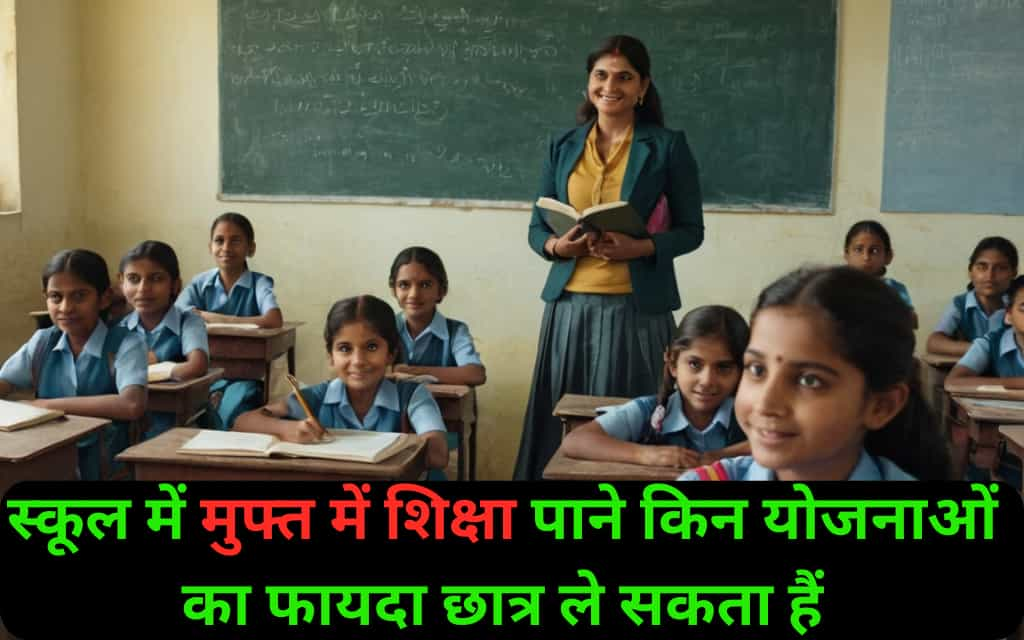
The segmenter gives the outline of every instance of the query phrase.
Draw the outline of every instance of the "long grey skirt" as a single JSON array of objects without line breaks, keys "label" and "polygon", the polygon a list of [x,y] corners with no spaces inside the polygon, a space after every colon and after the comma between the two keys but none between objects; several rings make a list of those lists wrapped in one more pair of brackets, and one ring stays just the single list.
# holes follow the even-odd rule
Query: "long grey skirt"
[{"label": "long grey skirt", "polygon": [[634,397],[657,394],[663,368],[663,355],[672,338],[674,324],[671,312],[652,314],[641,313],[637,308],[632,294],[614,295],[566,293],[556,301],[547,304],[544,311],[532,384],[514,475],[514,480],[540,480],[545,467],[561,442],[562,432],[560,420],[552,415],[555,405],[564,394]]}]

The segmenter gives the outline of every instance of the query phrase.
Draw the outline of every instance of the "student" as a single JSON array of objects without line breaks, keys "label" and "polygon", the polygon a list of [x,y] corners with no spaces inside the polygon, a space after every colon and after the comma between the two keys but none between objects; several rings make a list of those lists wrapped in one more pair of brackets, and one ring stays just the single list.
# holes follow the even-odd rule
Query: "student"
[{"label": "student", "polygon": [[[174,251],[169,245],[158,241],[145,241],[130,250],[121,260],[118,280],[125,297],[135,309],[118,324],[143,338],[148,352],[148,363],[175,362],[171,375],[172,379],[181,381],[199,378],[207,373],[209,361],[208,339],[205,322],[198,315],[181,311],[173,304],[182,287],[178,260]],[[145,438],[152,438],[173,426],[175,414],[163,412],[147,412],[148,425]]]},{"label": "student", "polygon": [[72,414],[110,419],[116,422],[101,431],[105,458],[101,461],[99,436],[92,434],[78,441],[78,474],[84,480],[101,479],[103,466],[113,472],[113,457],[128,445],[127,422],[142,418],[146,407],[147,361],[143,340],[122,327],[107,327],[105,317],[112,295],[108,268],[102,257],[87,249],[62,250],[52,258],[42,272],[42,283],[48,311],[54,326],[37,331],[0,369],[0,397],[5,397],[16,389],[34,388],[36,396],[34,404]]},{"label": "student", "polygon": [[872,220],[863,220],[853,225],[847,233],[844,246],[844,258],[847,265],[879,278],[898,293],[900,297],[911,310],[914,330],[918,329],[918,318],[908,291],[904,284],[892,278],[884,277],[888,266],[892,261],[894,254],[889,234],[881,224]]},{"label": "student", "polygon": [[460,321],[445,317],[437,308],[448,291],[448,278],[442,261],[436,253],[425,247],[410,247],[400,252],[393,261],[389,277],[389,286],[401,309],[395,316],[406,362],[394,365],[395,373],[434,376],[441,384],[482,385],[486,380],[486,371],[476,350],[467,325]]},{"label": "student", "polygon": [[751,337],[744,359],[744,371],[735,400],[737,419],[750,441],[752,456],[730,458],[684,473],[681,480],[720,479],[802,481],[833,480],[951,480],[951,463],[947,446],[923,396],[914,360],[914,339],[909,308],[889,286],[857,269],[839,267],[796,270],[772,284],[760,294],[751,322]]},{"label": "student", "polygon": [[[1001,385],[1008,389],[1024,389],[1024,310],[1024,275],[1012,281],[1006,294],[1009,302],[1004,319],[1004,325],[975,340],[967,352],[950,372],[946,379],[948,383],[979,386],[989,384]],[[1020,491],[1021,467],[1020,458],[1008,452],[1001,457],[999,473]],[[980,471],[971,465],[968,469],[968,479],[984,480],[984,476],[977,475]]]},{"label": "student", "polygon": [[712,462],[721,458],[749,454],[751,449],[733,413],[733,397],[740,378],[743,356],[749,337],[749,328],[741,315],[731,308],[717,305],[696,308],[684,316],[674,339],[665,353],[662,385],[657,396],[640,397],[576,428],[567,435],[562,445],[567,456],[591,460],[689,468]]},{"label": "student", "polygon": [[1007,300],[1005,294],[1018,269],[1018,254],[1015,245],[1006,238],[995,236],[982,239],[971,254],[968,273],[970,280],[966,292],[955,296],[944,312],[935,330],[928,338],[926,348],[931,353],[961,356],[967,353],[973,341],[1002,326]]},{"label": "student", "polygon": [[[255,254],[256,247],[253,226],[242,214],[228,212],[217,217],[211,227],[210,251],[217,263],[217,267],[196,276],[178,298],[176,305],[180,310],[193,312],[209,323],[251,323],[263,328],[280,328],[283,324],[283,316],[273,292],[274,280],[268,276],[249,270],[247,259]],[[211,386],[211,404],[217,408],[218,427],[229,430],[239,414],[258,406],[263,391],[259,381],[222,379]]]},{"label": "student", "polygon": [[[436,402],[425,386],[409,381],[393,382],[385,378],[385,372],[402,350],[391,307],[385,302],[372,296],[365,295],[337,301],[328,313],[324,334],[329,364],[336,378],[302,390],[303,397],[322,427],[397,432],[406,424],[427,441],[427,465],[432,468],[444,468],[448,460],[443,420]],[[237,431],[269,433],[287,441],[305,443],[316,442],[323,434],[307,416],[294,396],[240,415],[234,427]]]}]

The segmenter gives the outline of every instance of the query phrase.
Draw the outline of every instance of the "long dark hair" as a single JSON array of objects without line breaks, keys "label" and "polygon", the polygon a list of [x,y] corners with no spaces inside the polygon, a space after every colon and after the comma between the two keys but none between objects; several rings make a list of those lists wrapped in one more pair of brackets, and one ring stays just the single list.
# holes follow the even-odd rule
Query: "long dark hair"
[{"label": "long dark hair", "polygon": [[324,336],[327,352],[331,352],[334,337],[342,327],[355,322],[364,322],[371,326],[386,342],[391,353],[395,354],[395,362],[399,361],[402,351],[401,343],[393,310],[387,302],[370,295],[361,295],[340,300],[334,303],[327,315],[324,332]]},{"label": "long dark hair", "polygon": [[914,356],[915,341],[910,310],[893,290],[879,279],[850,266],[801,268],[788,274],[767,287],[759,296],[752,317],[752,324],[759,310],[781,306],[803,306],[819,309],[833,329],[831,344],[840,356],[863,373],[868,391],[883,391],[899,383],[908,383],[910,393],[906,404],[900,412],[880,430],[867,431],[864,446],[870,454],[887,458],[920,480],[952,480],[951,457],[945,439],[923,394],[919,373],[920,369]]},{"label": "long dark hair", "polygon": [[[1015,273],[1018,269],[1018,252],[1013,242],[1004,237],[998,236],[991,236],[981,239],[972,252],[969,261],[968,269],[970,270],[982,252],[989,250],[994,250],[1000,252],[1007,259]],[[968,291],[973,290],[973,282],[969,282],[967,286]]]},{"label": "long dark hair", "polygon": [[[619,35],[609,37],[587,56],[586,66],[588,77],[597,61],[603,56],[611,54],[624,56],[640,75],[642,79],[649,79],[651,75],[651,61],[646,47],[641,41],[628,35]],[[644,96],[642,104],[636,107],[636,121],[652,123],[664,127],[664,118],[659,95],[652,80]],[[581,124],[596,117],[597,111],[587,95],[577,109],[577,124]]]}]

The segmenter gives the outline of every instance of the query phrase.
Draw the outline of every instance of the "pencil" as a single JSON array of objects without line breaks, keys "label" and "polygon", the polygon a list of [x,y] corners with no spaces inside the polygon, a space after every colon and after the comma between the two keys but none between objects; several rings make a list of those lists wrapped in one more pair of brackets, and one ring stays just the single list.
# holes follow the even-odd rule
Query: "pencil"
[{"label": "pencil", "polygon": [[286,378],[294,392],[298,402],[301,406],[309,419],[321,429],[321,442],[327,442],[334,439],[330,436],[314,415],[301,393],[299,387],[297,380],[291,375],[287,373]]}]

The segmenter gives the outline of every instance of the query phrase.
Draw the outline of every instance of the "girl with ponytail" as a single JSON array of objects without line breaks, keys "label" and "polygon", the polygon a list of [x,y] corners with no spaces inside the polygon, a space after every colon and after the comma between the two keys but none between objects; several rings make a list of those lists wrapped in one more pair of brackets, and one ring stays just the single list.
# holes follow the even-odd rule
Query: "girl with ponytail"
[{"label": "girl with ponytail", "polygon": [[950,454],[945,440],[923,396],[914,353],[915,344],[911,312],[898,294],[876,277],[846,266],[796,270],[772,284],[760,294],[751,321],[751,336],[744,359],[743,374],[736,397],[736,415],[750,442],[753,455],[729,459],[685,473],[681,480],[716,479],[805,481],[828,480],[952,480]]},{"label": "girl with ponytail", "polygon": [[748,454],[751,450],[733,412],[733,399],[740,377],[742,358],[749,336],[749,327],[740,314],[731,308],[717,305],[697,308],[685,315],[664,355],[663,379],[658,395],[640,397],[616,408],[570,432],[562,444],[567,456],[589,460],[623,462],[646,465],[690,468],[726,457]]}]

